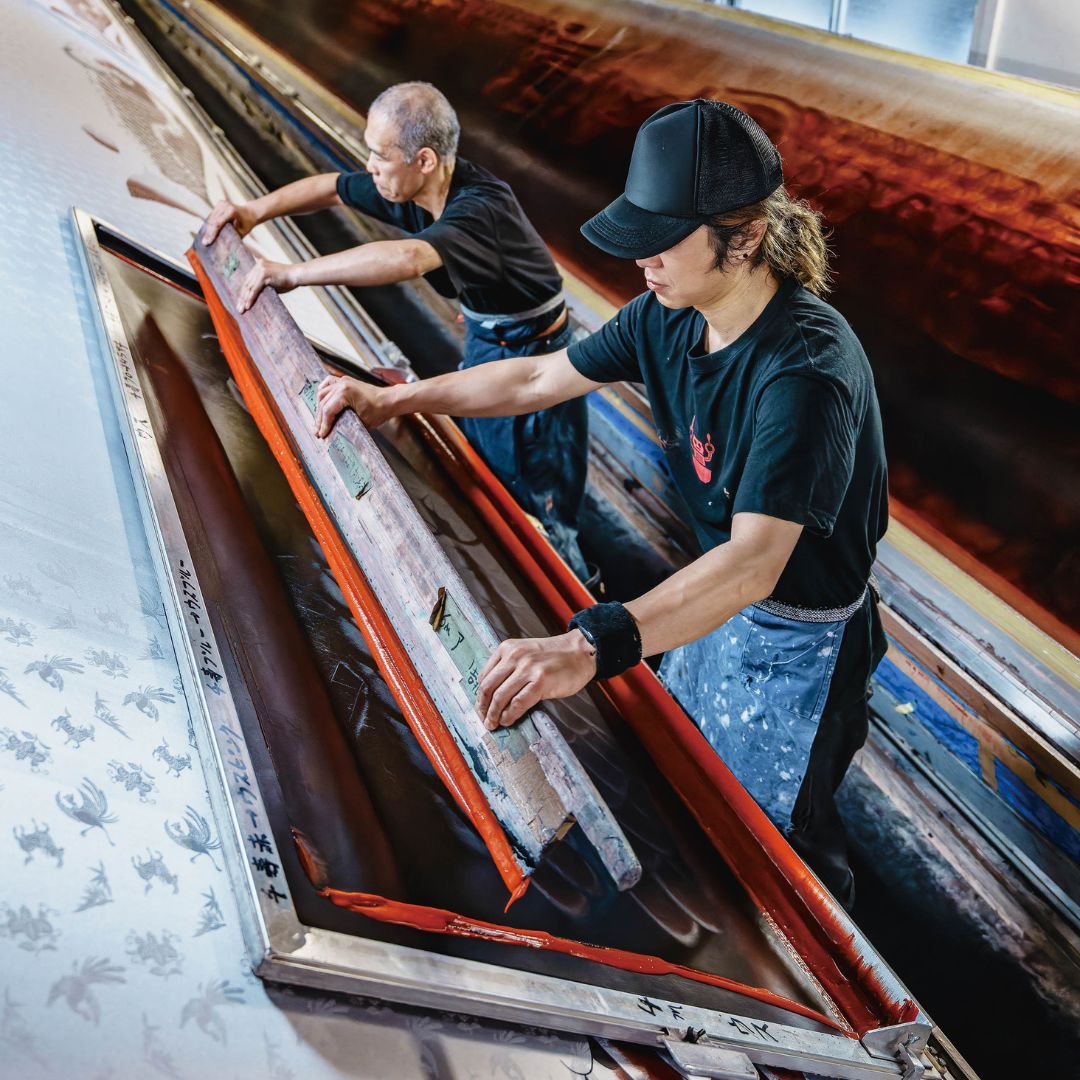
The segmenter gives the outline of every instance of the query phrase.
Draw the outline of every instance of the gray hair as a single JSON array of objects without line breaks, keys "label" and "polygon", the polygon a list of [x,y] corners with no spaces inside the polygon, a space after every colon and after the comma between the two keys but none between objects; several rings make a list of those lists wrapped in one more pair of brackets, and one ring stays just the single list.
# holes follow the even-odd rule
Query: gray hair
[{"label": "gray hair", "polygon": [[414,81],[393,85],[378,95],[370,106],[369,116],[377,111],[394,124],[397,134],[397,144],[407,164],[411,163],[423,147],[430,147],[443,162],[452,162],[456,157],[460,128],[456,113],[445,96],[430,83]]}]

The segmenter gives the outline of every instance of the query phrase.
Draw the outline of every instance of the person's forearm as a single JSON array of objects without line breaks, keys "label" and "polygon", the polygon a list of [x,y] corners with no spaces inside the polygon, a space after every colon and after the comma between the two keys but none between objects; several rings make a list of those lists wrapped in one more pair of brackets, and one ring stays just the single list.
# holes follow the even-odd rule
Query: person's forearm
[{"label": "person's forearm", "polygon": [[755,552],[751,546],[730,541],[711,550],[640,597],[625,605],[636,621],[641,635],[643,656],[656,655],[704,636],[716,629],[745,607],[768,596],[775,584],[777,575],[775,566],[768,553]]},{"label": "person's forearm", "polygon": [[386,388],[382,393],[384,400],[380,403],[387,411],[387,418],[419,412],[468,417],[494,417],[519,415],[550,407],[565,399],[545,392],[542,363],[548,357],[515,357],[432,378]]},{"label": "person's forearm", "polygon": [[373,286],[398,283],[421,276],[425,268],[422,245],[405,240],[377,241],[296,264],[290,273],[294,284],[303,286],[322,285]]},{"label": "person's forearm", "polygon": [[342,408],[351,408],[367,427],[376,427],[393,418],[413,413],[445,414],[466,417],[507,417],[543,410],[584,395],[601,386],[582,375],[574,368],[565,349],[551,354],[494,361],[430,379],[390,386],[374,387],[356,379],[328,376],[320,386],[316,433],[321,437],[328,435]]},{"label": "person's forearm", "polygon": [[251,201],[246,205],[257,214],[260,223],[283,216],[309,213],[339,205],[340,200],[337,194],[337,173],[329,173],[304,178],[279,188]]}]

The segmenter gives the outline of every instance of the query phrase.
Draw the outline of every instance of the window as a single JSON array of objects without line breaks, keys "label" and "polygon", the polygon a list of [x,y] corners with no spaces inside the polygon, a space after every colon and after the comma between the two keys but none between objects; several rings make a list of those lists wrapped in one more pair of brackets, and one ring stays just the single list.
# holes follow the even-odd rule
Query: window
[{"label": "window", "polygon": [[847,0],[844,21],[838,31],[856,38],[919,54],[962,63],[968,62],[977,0],[909,0],[901,5],[890,0]]},{"label": "window", "polygon": [[831,28],[831,18],[834,5],[833,0],[745,0],[732,5],[748,11],[808,26],[827,30]]},{"label": "window", "polygon": [[1065,85],[1080,85],[1080,74],[1071,58],[1076,55],[1080,20],[1076,5],[1059,5],[1056,0],[967,0],[745,0],[712,0],[716,5],[730,7],[925,56],[1015,73]]}]

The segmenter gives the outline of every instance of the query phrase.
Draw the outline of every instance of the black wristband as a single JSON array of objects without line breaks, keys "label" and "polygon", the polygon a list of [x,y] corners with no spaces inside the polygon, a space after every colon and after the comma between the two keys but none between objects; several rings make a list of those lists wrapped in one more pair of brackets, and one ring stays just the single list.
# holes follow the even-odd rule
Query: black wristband
[{"label": "black wristband", "polygon": [[576,613],[569,622],[568,630],[577,629],[596,650],[597,679],[609,679],[635,666],[642,658],[641,638],[637,624],[627,609],[620,603],[600,603]]}]

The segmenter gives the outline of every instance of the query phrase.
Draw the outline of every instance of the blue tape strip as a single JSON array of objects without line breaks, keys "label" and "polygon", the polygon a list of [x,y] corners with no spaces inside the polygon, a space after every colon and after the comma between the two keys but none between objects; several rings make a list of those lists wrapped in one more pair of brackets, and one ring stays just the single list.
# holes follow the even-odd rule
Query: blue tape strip
[{"label": "blue tape strip", "polygon": [[1001,762],[996,761],[996,777],[998,794],[1015,812],[1080,865],[1080,833],[1061,817],[1020,778]]},{"label": "blue tape strip", "polygon": [[972,772],[981,775],[978,741],[895,665],[890,660],[884,659],[876,670],[875,679],[902,704],[911,703],[915,708],[915,715],[942,745],[963,761]]}]

